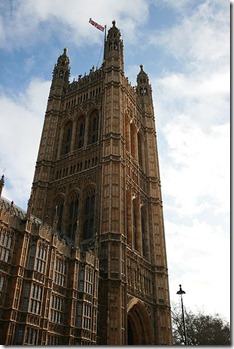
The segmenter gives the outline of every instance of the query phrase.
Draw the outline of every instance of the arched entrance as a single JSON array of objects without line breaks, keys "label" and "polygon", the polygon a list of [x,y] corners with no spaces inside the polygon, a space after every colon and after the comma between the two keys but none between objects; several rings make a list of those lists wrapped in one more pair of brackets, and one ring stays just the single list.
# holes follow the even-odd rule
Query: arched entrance
[{"label": "arched entrance", "polygon": [[153,344],[152,337],[152,325],[150,320],[149,315],[146,310],[145,307],[141,301],[135,298],[129,303],[128,310],[128,319],[127,323],[128,327],[127,344],[130,345],[151,345]]}]

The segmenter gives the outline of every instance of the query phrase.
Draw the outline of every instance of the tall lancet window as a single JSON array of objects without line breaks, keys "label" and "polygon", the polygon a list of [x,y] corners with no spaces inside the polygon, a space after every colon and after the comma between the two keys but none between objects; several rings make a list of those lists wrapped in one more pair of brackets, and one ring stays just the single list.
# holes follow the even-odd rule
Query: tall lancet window
[{"label": "tall lancet window", "polygon": [[137,139],[137,132],[135,124],[133,122],[130,124],[131,136],[131,154],[136,160],[137,149],[136,145]]},{"label": "tall lancet window", "polygon": [[78,149],[82,148],[84,146],[84,142],[85,126],[85,122],[84,117],[80,117],[77,123],[76,135],[75,148]]},{"label": "tall lancet window", "polygon": [[54,217],[57,219],[57,229],[60,233],[62,230],[62,226],[64,210],[64,198],[62,197],[58,197],[55,202],[55,215],[58,217]]},{"label": "tall lancet window", "polygon": [[138,242],[137,239],[137,203],[135,198],[134,197],[132,204],[132,208],[133,224],[133,241],[134,249],[138,250],[137,249]]},{"label": "tall lancet window", "polygon": [[89,124],[88,141],[89,145],[90,144],[94,143],[98,141],[98,132],[99,120],[99,116],[97,111],[96,111],[92,113],[90,117]]},{"label": "tall lancet window", "polygon": [[127,206],[126,204],[127,216],[126,232],[127,238],[127,242],[132,248],[132,240],[133,242],[132,236],[133,232],[132,231],[132,201],[131,192],[132,191],[128,190],[126,192],[126,198]]},{"label": "tall lancet window", "polygon": [[62,146],[61,155],[64,155],[70,152],[71,146],[72,128],[72,124],[73,123],[69,122],[65,125],[63,133],[63,137]]},{"label": "tall lancet window", "polygon": [[139,165],[143,167],[143,156],[142,141],[142,137],[140,133],[137,134],[138,144],[138,159]]},{"label": "tall lancet window", "polygon": [[74,240],[75,238],[75,234],[77,226],[78,215],[79,199],[78,197],[74,197],[76,198],[72,198],[69,204],[69,210],[68,227],[67,234],[70,239]]},{"label": "tall lancet window", "polygon": [[144,257],[147,257],[147,223],[146,210],[144,206],[142,206],[141,209],[141,224],[142,242],[142,253]]},{"label": "tall lancet window", "polygon": [[125,138],[126,150],[129,151],[130,151],[130,123],[129,119],[127,115],[125,115]]},{"label": "tall lancet window", "polygon": [[85,200],[84,215],[83,234],[83,238],[85,239],[89,239],[93,237],[94,235],[94,223],[95,203],[95,193],[94,189],[87,192]]}]

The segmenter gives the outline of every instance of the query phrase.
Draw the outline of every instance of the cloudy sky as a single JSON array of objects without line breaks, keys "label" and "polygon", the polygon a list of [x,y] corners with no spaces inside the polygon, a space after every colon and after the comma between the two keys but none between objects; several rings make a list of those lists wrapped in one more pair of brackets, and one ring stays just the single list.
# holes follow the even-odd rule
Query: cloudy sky
[{"label": "cloudy sky", "polygon": [[172,303],[180,304],[177,293],[180,283],[186,292],[184,299],[185,307],[196,311],[200,309],[211,314],[218,313],[228,320],[230,312],[230,224],[229,220],[230,184],[230,73],[229,65],[230,21],[230,4],[228,0],[125,0],[112,1],[106,0],[0,0],[0,172],[5,174],[5,185],[3,196],[25,209],[29,197],[53,68],[59,56],[67,46],[71,64],[71,80],[89,71],[92,66],[100,66],[103,52],[103,33],[88,23],[90,17],[102,25],[112,26],[112,20],[116,19],[116,25],[121,31],[124,44],[125,74],[134,86],[141,63],[149,76],[153,91],[161,175],[171,299]]}]

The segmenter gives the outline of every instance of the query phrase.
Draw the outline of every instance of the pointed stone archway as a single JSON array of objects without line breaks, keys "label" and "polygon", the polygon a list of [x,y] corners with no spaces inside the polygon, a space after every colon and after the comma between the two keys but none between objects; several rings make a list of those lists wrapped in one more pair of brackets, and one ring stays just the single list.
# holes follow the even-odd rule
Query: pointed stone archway
[{"label": "pointed stone archway", "polygon": [[128,306],[127,321],[128,330],[127,335],[127,345],[152,345],[153,343],[152,328],[152,324],[148,313],[142,301],[134,297],[130,302]]}]

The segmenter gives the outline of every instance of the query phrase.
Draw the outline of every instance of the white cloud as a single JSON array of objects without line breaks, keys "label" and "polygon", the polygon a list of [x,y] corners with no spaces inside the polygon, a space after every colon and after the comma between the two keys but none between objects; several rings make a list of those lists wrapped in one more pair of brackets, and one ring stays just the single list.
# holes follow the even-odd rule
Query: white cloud
[{"label": "white cloud", "polygon": [[157,108],[157,114],[159,117],[159,122],[164,124],[174,118],[179,114],[183,114],[188,116],[192,122],[197,124],[203,129],[209,130],[209,128],[215,124],[221,124],[229,122],[230,109],[229,102],[230,77],[228,70],[222,69],[210,73],[209,77],[205,74],[183,73],[169,73],[163,77],[153,81],[154,88],[157,94],[155,104]]},{"label": "white cloud", "polygon": [[1,19],[4,24],[0,32],[1,46],[4,47],[11,45],[12,47],[25,46],[33,44],[37,35],[37,40],[48,40],[54,33],[63,41],[67,42],[71,41],[76,45],[99,42],[101,39],[100,32],[92,27],[88,22],[90,17],[96,21],[103,25],[112,26],[112,20],[121,20],[121,30],[126,32],[126,40],[129,38],[134,39],[134,30],[139,23],[143,24],[148,16],[148,3],[144,0],[134,0],[134,7],[132,2],[121,0],[114,2],[106,0],[101,0],[97,1],[91,0],[79,3],[75,0],[58,0],[50,1],[44,0],[36,1],[26,0],[22,2],[14,3],[14,8],[11,8],[11,3],[5,3],[2,10],[11,17],[11,21],[5,21],[3,17]]},{"label": "white cloud", "polygon": [[[206,64],[206,73],[215,68],[217,63],[228,65],[229,59],[230,34],[229,33],[230,21],[228,16],[229,12],[229,6],[228,2],[222,1],[205,1],[194,8],[189,16],[187,10],[177,24],[165,29],[161,31],[154,31],[149,38],[149,43],[158,46],[163,46],[164,50],[172,57],[175,57],[180,63],[185,65],[185,68],[189,68],[201,73],[203,73],[203,65]],[[178,3],[176,1],[170,3]],[[224,2],[224,6],[220,4]]]},{"label": "white cloud", "polygon": [[[189,16],[188,13],[181,15],[181,20],[176,24],[161,31],[153,32],[149,42],[169,54],[167,56],[171,61],[170,65],[166,65],[159,76],[151,77],[154,92],[158,98],[155,101],[158,124],[161,129],[169,122],[179,114],[185,115],[185,120],[188,116],[190,121],[205,130],[217,124],[223,124],[229,122],[230,108],[229,109],[230,87],[230,75],[229,60],[230,50],[229,27],[229,18],[226,17],[229,12],[229,3],[222,1],[206,1],[197,4]],[[169,6],[168,1],[163,1],[162,4]],[[171,6],[175,3],[179,7],[181,6],[180,2],[174,2]],[[194,5],[194,0],[190,3]]]},{"label": "white cloud", "polygon": [[192,3],[194,1],[192,0],[178,0],[174,1],[168,0],[153,0],[154,4],[158,6],[166,7],[171,8],[179,12],[182,12],[187,9],[188,5]]},{"label": "white cloud", "polygon": [[164,211],[171,296],[172,303],[178,299],[177,292],[181,283],[186,292],[185,305],[192,310],[198,308],[213,313],[219,312],[229,320],[230,308],[230,240],[229,236],[230,224],[230,110],[229,29],[228,4],[222,1],[206,1],[197,5],[190,14],[182,12],[194,2],[186,1],[178,2],[164,1],[158,3],[166,6],[177,6],[181,13],[180,21],[165,30],[152,32],[150,43],[163,50],[165,57],[170,58],[171,64],[166,66],[159,76],[151,78],[155,99],[156,126],[158,131],[160,166]]},{"label": "white cloud", "polygon": [[43,117],[46,108],[46,104],[50,82],[33,79],[25,92],[15,96],[7,96],[2,94],[0,97],[0,105],[1,123],[5,126],[0,128],[0,170],[5,172],[7,184],[2,195],[25,208],[25,204],[29,197],[32,180],[39,143],[40,132],[44,118]]},{"label": "white cloud", "polygon": [[[227,4],[223,6],[217,1],[212,2],[206,1],[195,6],[190,16],[182,14],[180,22],[152,36],[151,43],[160,46],[179,62],[175,70],[171,64],[169,70],[161,72],[161,77],[153,77],[152,84],[155,95],[156,117],[157,129],[162,140],[162,146],[159,150],[163,189],[166,200],[170,202],[167,206],[170,213],[182,217],[193,217],[199,214],[229,214],[230,175],[230,130],[229,121],[230,111],[229,102],[230,88],[229,51],[229,35],[228,20],[224,15],[228,13]],[[182,3],[184,8],[193,2]],[[161,4],[170,6],[166,0]]]},{"label": "white cloud", "polygon": [[[168,156],[170,160],[165,161],[162,156],[162,166],[163,190],[164,194],[173,199],[171,205],[178,214],[188,216],[194,215],[210,207],[212,208],[212,214],[223,212],[224,213],[229,213],[230,181],[230,151],[229,147],[230,139],[230,132],[229,125],[215,126],[211,127],[209,133],[205,133],[192,122],[190,118],[180,115],[168,124],[163,131],[165,137],[168,143]],[[209,207],[205,202],[209,202]]]},{"label": "white cloud", "polygon": [[185,98],[195,99],[200,98],[208,98],[209,96],[220,97],[224,95],[228,95],[230,90],[229,82],[230,78],[228,67],[224,67],[226,68],[218,72],[216,68],[212,73],[202,75],[193,73],[189,74],[183,73],[172,73],[165,76],[159,80],[159,82],[162,88],[167,89],[169,96],[173,96],[174,99],[179,97],[182,101]]},{"label": "white cloud", "polygon": [[170,292],[172,302],[176,302],[179,297],[175,294],[179,289],[179,283],[182,283],[182,288],[186,291],[185,300],[185,304],[188,308],[193,310],[197,308],[212,314],[217,313],[223,314],[227,320],[229,320],[230,306],[230,297],[229,293],[230,285],[230,246],[227,238],[228,232],[223,230],[221,226],[213,226],[195,219],[188,225],[190,226],[171,222],[166,222],[167,234],[167,252],[169,268],[170,284]]}]

